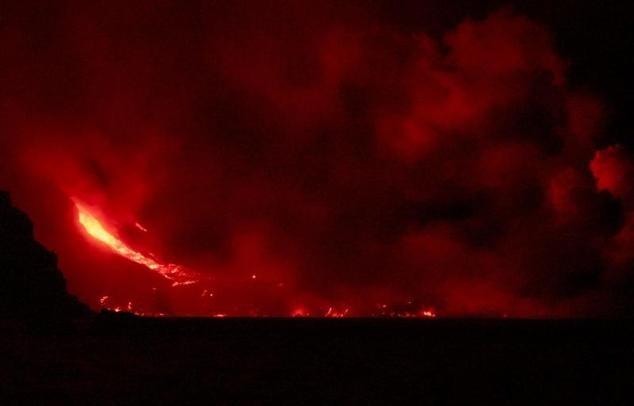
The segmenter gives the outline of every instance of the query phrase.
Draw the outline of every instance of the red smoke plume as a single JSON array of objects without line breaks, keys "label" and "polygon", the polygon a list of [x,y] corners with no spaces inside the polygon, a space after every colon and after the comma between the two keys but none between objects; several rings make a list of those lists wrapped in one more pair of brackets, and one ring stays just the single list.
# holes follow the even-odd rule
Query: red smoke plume
[{"label": "red smoke plume", "polygon": [[[594,142],[601,137],[603,106],[596,98],[571,88],[566,81],[566,64],[556,52],[547,29],[506,9],[481,20],[466,19],[440,38],[391,26],[366,8],[333,4],[307,7],[296,2],[210,4],[140,1],[136,2],[60,2],[32,7],[14,5],[0,35],[3,52],[0,106],[2,183],[32,216],[40,239],[58,253],[72,292],[96,308],[105,295],[109,306],[130,306],[140,312],[156,314],[305,315],[449,315],[475,314],[525,316],[597,314],[620,306],[610,292],[623,281],[634,258],[633,166],[626,151],[616,146],[597,151]],[[72,197],[97,210],[120,239],[135,252],[150,253],[204,276],[198,284],[174,287],[165,279],[89,240],[81,231]]]}]

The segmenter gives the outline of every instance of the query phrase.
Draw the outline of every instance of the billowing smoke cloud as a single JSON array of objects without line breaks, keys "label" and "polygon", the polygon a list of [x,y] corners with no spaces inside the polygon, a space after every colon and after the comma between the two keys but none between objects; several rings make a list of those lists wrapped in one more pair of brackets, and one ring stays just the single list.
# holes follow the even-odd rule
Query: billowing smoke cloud
[{"label": "billowing smoke cloud", "polygon": [[[319,316],[328,310],[372,315],[398,308],[407,313],[430,305],[442,314],[585,315],[624,310],[622,294],[634,256],[633,165],[627,151],[616,146],[597,151],[604,110],[600,101],[566,84],[567,63],[556,52],[547,29],[507,8],[479,20],[466,19],[441,37],[398,29],[364,7],[329,4],[307,7],[296,2],[208,4],[144,1],[123,4],[67,2],[30,7],[14,5],[0,32],[3,55],[0,107],[2,182],[34,219],[41,239],[58,253],[72,291],[95,307],[102,296],[124,305],[129,301],[144,311],[180,314],[288,314],[300,308]],[[209,277],[203,285],[172,288],[158,277],[93,245],[79,231],[70,197],[98,208],[118,230],[144,249]],[[150,229],[146,236],[134,232],[135,221]]]}]

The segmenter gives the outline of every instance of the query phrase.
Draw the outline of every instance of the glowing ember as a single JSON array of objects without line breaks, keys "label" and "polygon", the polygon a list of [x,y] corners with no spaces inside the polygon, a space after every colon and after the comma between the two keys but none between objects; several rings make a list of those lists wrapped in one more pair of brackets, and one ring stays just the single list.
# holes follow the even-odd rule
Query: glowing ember
[{"label": "glowing ember", "polygon": [[180,266],[175,264],[163,264],[131,248],[103,226],[101,221],[82,204],[75,202],[78,212],[79,222],[86,232],[94,239],[100,242],[119,255],[138,264],[142,265],[153,271],[174,282],[173,285],[191,284],[198,281],[195,277]]},{"label": "glowing ember", "polygon": [[141,231],[146,233],[149,231],[139,223],[137,222],[135,222],[135,227]]},{"label": "glowing ember", "polygon": [[349,311],[349,308],[346,308],[342,311],[335,310],[333,307],[329,307],[328,310],[324,316],[324,317],[337,318],[341,318],[346,317]]}]

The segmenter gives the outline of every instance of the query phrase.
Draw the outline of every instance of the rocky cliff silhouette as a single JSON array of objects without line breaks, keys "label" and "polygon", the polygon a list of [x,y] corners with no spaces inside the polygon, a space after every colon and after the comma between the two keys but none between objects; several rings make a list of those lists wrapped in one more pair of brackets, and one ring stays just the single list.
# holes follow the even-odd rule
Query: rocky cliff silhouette
[{"label": "rocky cliff silhouette", "polygon": [[67,292],[65,280],[57,265],[57,256],[34,239],[33,224],[25,213],[12,206],[9,194],[0,190],[0,318],[11,319],[66,319],[79,318],[90,314],[89,308]]}]

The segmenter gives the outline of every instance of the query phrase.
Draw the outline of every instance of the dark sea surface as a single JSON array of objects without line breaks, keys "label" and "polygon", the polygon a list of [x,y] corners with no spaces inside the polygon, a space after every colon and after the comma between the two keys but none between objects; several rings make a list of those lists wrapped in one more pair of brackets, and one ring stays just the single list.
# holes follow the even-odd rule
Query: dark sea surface
[{"label": "dark sea surface", "polygon": [[45,329],[32,326],[25,328],[5,327],[0,335],[0,394],[3,404],[322,404],[486,404],[629,405],[634,384],[634,321],[624,320],[350,319],[201,319],[138,318],[128,315],[108,315],[88,322]]}]

